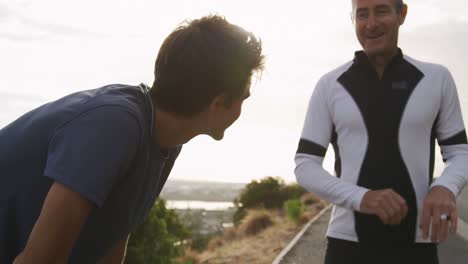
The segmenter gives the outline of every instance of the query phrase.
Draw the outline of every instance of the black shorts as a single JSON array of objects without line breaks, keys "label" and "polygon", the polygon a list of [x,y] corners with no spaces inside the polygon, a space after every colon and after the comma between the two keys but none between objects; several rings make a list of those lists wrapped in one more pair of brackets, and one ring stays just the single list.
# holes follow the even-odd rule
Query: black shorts
[{"label": "black shorts", "polygon": [[327,264],[414,264],[418,263],[425,264],[439,264],[438,260],[437,245],[432,243],[417,243],[404,247],[397,245],[377,248],[379,247],[363,245],[355,242],[332,238],[328,238],[328,243],[324,263]]}]

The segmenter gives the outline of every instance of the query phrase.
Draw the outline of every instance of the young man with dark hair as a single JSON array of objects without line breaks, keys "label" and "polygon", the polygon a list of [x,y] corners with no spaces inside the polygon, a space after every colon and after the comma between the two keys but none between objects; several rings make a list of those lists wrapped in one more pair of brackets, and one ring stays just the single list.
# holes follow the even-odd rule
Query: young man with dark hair
[{"label": "young man with dark hair", "polygon": [[264,65],[261,44],[254,35],[218,16],[209,16],[198,19],[179,27],[167,37],[160,50],[155,64],[155,78],[152,89],[143,84],[136,86],[115,84],[92,90],[78,92],[42,106],[24,115],[0,131],[0,263],[121,263],[124,257],[127,237],[144,220],[159,194],[183,145],[197,135],[206,134],[217,140],[223,139],[224,132],[240,115],[242,103],[249,95],[251,76]]},{"label": "young man with dark hair", "polygon": [[[456,233],[457,224],[456,197],[468,181],[468,145],[458,97],[454,81],[448,70],[443,66],[419,61],[405,55],[398,47],[398,32],[407,15],[407,7],[401,0],[353,0],[353,17],[357,37],[364,51],[357,51],[353,60],[323,76],[318,83],[312,95],[297,153],[295,158],[296,166],[295,174],[299,183],[307,189],[335,205],[327,233],[328,245],[325,260],[325,264],[368,263],[376,264],[413,263],[438,264],[437,243],[446,240],[449,231]],[[336,178],[329,174],[321,167],[328,144],[333,144],[336,160],[335,166]],[[446,166],[441,176],[433,180],[435,139],[440,146]]]}]

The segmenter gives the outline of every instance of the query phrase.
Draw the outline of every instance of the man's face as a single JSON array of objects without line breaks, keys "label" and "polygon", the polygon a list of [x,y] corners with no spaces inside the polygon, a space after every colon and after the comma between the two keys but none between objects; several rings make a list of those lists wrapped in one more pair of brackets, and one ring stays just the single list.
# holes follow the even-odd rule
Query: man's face
[{"label": "man's face", "polygon": [[208,134],[215,140],[220,140],[224,137],[224,133],[226,129],[232,125],[240,116],[243,102],[246,99],[250,96],[250,80],[245,87],[244,94],[239,98],[233,100],[231,104],[226,105],[223,100],[219,101],[219,104],[213,108],[213,116],[212,121],[210,125],[210,130]]},{"label": "man's face", "polygon": [[376,56],[394,53],[397,47],[399,27],[405,20],[407,9],[406,5],[404,5],[401,11],[397,10],[395,3],[395,0],[353,0],[353,17],[355,24],[356,35],[365,52],[370,56]]}]

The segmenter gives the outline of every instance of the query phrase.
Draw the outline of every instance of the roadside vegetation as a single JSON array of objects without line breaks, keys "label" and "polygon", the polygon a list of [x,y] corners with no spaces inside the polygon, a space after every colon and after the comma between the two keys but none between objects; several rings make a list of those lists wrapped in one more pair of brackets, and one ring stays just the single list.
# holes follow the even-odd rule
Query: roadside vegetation
[{"label": "roadside vegetation", "polygon": [[258,264],[271,263],[274,259],[288,244],[301,228],[306,223],[316,215],[326,204],[315,196],[296,184],[286,184],[280,177],[267,177],[247,184],[234,201],[236,207],[232,217],[233,226],[210,233],[202,232],[200,226],[203,221],[203,213],[197,213],[185,214],[180,217],[172,209],[166,209],[164,200],[158,200],[145,223],[130,237],[127,256],[125,263],[129,264],[150,263],[189,264],[240,263],[254,263]]}]

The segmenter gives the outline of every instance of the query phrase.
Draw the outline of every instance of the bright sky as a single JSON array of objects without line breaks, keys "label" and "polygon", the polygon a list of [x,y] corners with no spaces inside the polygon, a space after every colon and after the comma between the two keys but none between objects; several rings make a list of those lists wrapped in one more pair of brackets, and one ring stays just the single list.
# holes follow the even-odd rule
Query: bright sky
[{"label": "bright sky", "polygon": [[[163,40],[180,22],[212,13],[224,15],[229,21],[253,32],[262,39],[267,57],[266,70],[260,80],[254,85],[251,97],[246,101],[241,118],[227,131],[224,141],[216,142],[207,137],[199,137],[186,144],[170,177],[182,179],[233,182],[245,182],[267,176],[282,176],[287,182],[295,181],[293,160],[300,134],[308,100],[320,76],[351,59],[359,47],[350,18],[351,0],[304,1],[216,0],[169,0],[98,0],[65,1],[61,0],[0,0],[0,128],[14,120],[26,111],[75,91],[94,88],[111,83],[137,84],[141,82],[152,84],[154,59]],[[450,69],[457,82],[466,121],[468,117],[468,74],[467,70],[468,52],[468,0],[408,0],[409,13],[400,35],[400,45],[405,53],[417,59],[444,64]],[[331,156],[326,161],[326,168],[331,168]]]}]

